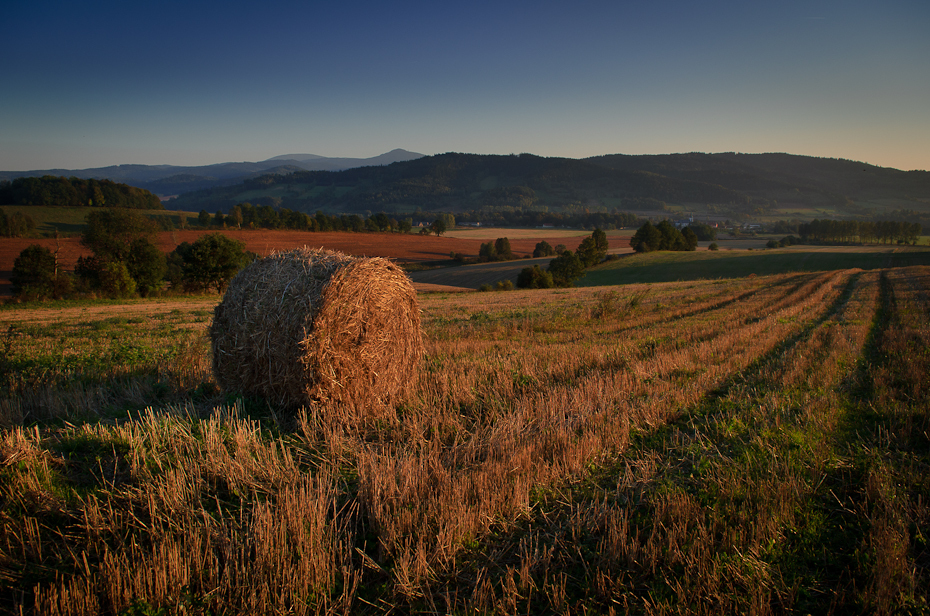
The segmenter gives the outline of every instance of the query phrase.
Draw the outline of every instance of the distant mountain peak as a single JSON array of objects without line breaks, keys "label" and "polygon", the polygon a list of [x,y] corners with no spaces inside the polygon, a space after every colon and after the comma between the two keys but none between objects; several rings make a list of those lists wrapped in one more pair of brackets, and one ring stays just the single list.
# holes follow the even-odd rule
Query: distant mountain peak
[{"label": "distant mountain peak", "polygon": [[302,161],[315,160],[320,159],[325,157],[313,154],[286,154],[277,156],[267,159],[267,161],[288,160]]}]

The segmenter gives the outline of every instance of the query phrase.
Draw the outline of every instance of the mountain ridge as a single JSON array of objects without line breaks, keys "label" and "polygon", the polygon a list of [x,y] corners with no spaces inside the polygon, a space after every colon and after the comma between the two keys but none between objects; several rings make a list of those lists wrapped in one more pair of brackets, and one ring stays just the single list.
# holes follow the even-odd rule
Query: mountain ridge
[{"label": "mountain ridge", "polygon": [[236,185],[183,194],[167,207],[192,211],[226,209],[242,201],[311,213],[317,210],[347,213],[437,211],[460,212],[494,212],[503,208],[539,211],[616,211],[670,213],[683,210],[739,220],[756,217],[813,218],[820,216],[865,217],[898,210],[912,210],[930,215],[930,173],[883,168],[852,161],[785,154],[734,154],[611,155],[581,159],[519,155],[482,155],[450,152],[377,167],[360,167],[337,172],[299,171],[283,174],[265,174]]},{"label": "mountain ridge", "polygon": [[[0,171],[0,181],[9,181],[19,177],[28,177],[49,175],[90,179],[105,179],[128,184],[162,195],[168,195],[237,183],[265,173],[285,173],[299,170],[308,171],[324,170],[337,171],[358,167],[390,164],[394,162],[418,158],[424,155],[398,148],[377,156],[368,158],[327,157],[311,154],[283,155],[256,162],[227,162],[196,166],[124,164],[82,169],[53,169],[22,171]],[[170,179],[180,176],[185,179],[175,182]]]}]

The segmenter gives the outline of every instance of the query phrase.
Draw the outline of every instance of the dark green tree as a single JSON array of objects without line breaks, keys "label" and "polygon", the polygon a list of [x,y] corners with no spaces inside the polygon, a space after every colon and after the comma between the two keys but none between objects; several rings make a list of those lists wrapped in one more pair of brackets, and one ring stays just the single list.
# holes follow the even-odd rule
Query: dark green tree
[{"label": "dark green tree", "polygon": [[595,245],[600,255],[599,260],[603,260],[606,256],[609,248],[608,240],[605,232],[598,227],[593,232],[591,237],[594,239]]},{"label": "dark green tree", "polygon": [[545,288],[551,288],[555,286],[552,274],[537,265],[531,267],[523,268],[517,278],[517,287],[530,289]]},{"label": "dark green tree", "polygon": [[245,251],[245,243],[232,239],[220,233],[211,233],[201,237],[192,244],[182,243],[169,257],[169,277],[173,287],[178,282],[186,292],[202,292],[211,289],[222,292],[235,275],[254,256]]},{"label": "dark green tree", "polygon": [[574,281],[584,276],[584,267],[580,260],[575,254],[567,250],[550,262],[547,270],[552,276],[555,286],[562,287],[569,287],[574,286]]},{"label": "dark green tree", "polygon": [[82,244],[93,251],[97,256],[106,261],[126,261],[133,242],[141,238],[153,240],[158,229],[157,224],[139,211],[125,208],[110,208],[110,209],[92,212],[86,216],[86,226],[81,240]]},{"label": "dark green tree", "polygon": [[540,241],[542,242],[537,243],[534,249],[533,253],[533,257],[536,258],[551,256],[555,255],[555,251],[549,243],[545,241]]},{"label": "dark green tree", "polygon": [[111,261],[104,264],[99,271],[99,288],[106,296],[114,298],[126,298],[135,294],[136,290],[136,284],[129,271],[125,263],[118,261]]},{"label": "dark green tree", "polygon": [[648,252],[658,250],[662,242],[662,236],[659,230],[648,221],[640,227],[630,240],[630,244],[637,253]]},{"label": "dark green tree", "polygon": [[146,238],[137,238],[131,245],[126,264],[129,273],[135,282],[137,291],[144,297],[160,289],[167,269],[165,255],[150,241]]},{"label": "dark green tree", "polygon": [[687,228],[692,230],[700,241],[711,241],[716,240],[716,230],[712,227],[705,223],[699,223],[691,222]]},{"label": "dark green tree", "polygon": [[510,243],[508,238],[505,237],[496,239],[494,245],[497,256],[497,260],[505,261],[506,260],[512,260],[515,258],[512,251]]},{"label": "dark green tree", "polygon": [[606,235],[603,231],[598,228],[589,237],[585,238],[576,250],[576,255],[578,256],[585,268],[591,267],[601,262],[606,258],[608,245]]},{"label": "dark green tree", "polygon": [[489,242],[480,244],[479,253],[479,262],[490,262],[497,261],[498,259],[495,243]]},{"label": "dark green tree", "polygon": [[0,209],[0,235],[8,237],[27,237],[35,231],[36,224],[32,217],[20,211],[15,211],[8,215]]},{"label": "dark green tree", "polygon": [[441,217],[433,221],[430,228],[437,236],[441,236],[448,228],[445,220]]},{"label": "dark green tree", "polygon": [[241,228],[243,221],[243,214],[241,205],[235,205],[232,209],[228,217],[232,219],[232,224],[236,226],[237,230]]},{"label": "dark green tree", "polygon": [[198,217],[198,221],[199,225],[205,228],[209,226],[212,220],[212,218],[209,213],[205,210],[200,210]]},{"label": "dark green tree", "polygon": [[681,232],[667,219],[660,222],[655,228],[660,232],[662,238],[658,250],[671,251],[676,251],[687,250],[687,245]]},{"label": "dark green tree", "polygon": [[685,250],[691,251],[695,251],[697,249],[698,241],[698,237],[689,227],[685,227],[681,233],[683,240],[684,240]]},{"label": "dark green tree", "polygon": [[50,297],[54,290],[57,268],[55,256],[48,248],[34,244],[24,249],[14,261],[11,279],[13,293],[20,296],[25,296],[38,299]]}]

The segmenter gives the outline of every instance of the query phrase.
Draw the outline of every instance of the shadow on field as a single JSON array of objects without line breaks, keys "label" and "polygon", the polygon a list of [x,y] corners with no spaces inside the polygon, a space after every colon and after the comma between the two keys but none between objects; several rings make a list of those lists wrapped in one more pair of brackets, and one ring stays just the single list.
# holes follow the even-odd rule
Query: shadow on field
[{"label": "shadow on field", "polygon": [[538,265],[545,269],[553,257],[532,259],[522,259],[511,261],[477,264],[410,272],[409,277],[415,283],[420,283],[451,286],[477,289],[484,284],[493,285],[499,281],[506,280],[516,283],[517,276],[523,268]]},{"label": "shadow on field", "polygon": [[890,247],[885,250],[798,249],[754,251],[735,251],[661,252],[635,255],[628,258],[602,264],[588,271],[586,276],[577,282],[577,286],[593,286],[743,277],[754,275],[769,275],[796,272],[811,272],[857,268],[865,270],[930,264],[930,250],[917,248],[898,249]]}]

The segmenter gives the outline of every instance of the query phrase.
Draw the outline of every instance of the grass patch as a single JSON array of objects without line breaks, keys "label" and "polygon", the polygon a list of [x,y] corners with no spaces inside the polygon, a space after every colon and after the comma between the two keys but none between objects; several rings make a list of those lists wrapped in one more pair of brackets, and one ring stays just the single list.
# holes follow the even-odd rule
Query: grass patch
[{"label": "grass patch", "polygon": [[868,270],[882,268],[930,264],[930,249],[920,247],[851,249],[795,247],[768,251],[731,251],[663,252],[639,254],[604,263],[588,270],[585,276],[577,282],[577,286],[595,286],[658,282],[669,282],[706,279],[741,278],[753,275],[761,276],[797,272],[810,272],[857,268]]}]

